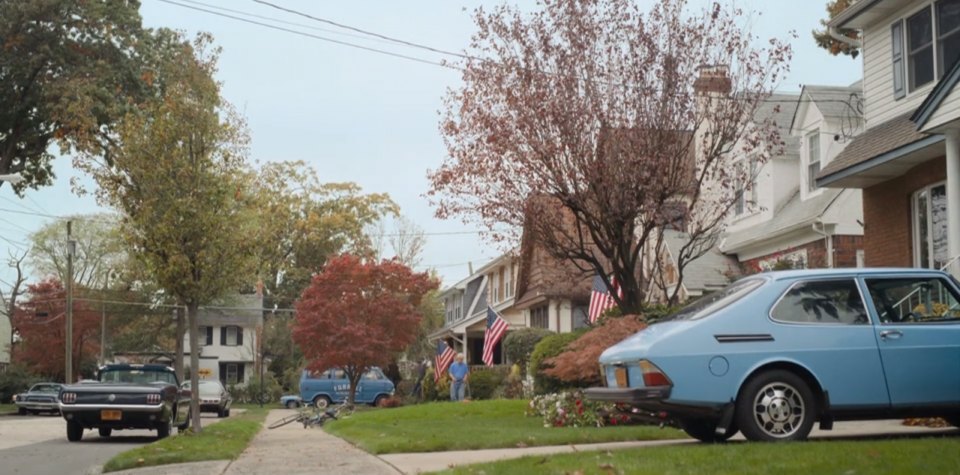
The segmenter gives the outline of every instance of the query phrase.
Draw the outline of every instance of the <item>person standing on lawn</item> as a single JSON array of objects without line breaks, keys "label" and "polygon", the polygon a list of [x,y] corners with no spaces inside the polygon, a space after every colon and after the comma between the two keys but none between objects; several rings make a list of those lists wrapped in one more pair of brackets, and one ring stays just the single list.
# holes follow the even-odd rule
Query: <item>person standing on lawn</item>
[{"label": "person standing on lawn", "polygon": [[450,365],[448,372],[451,378],[450,397],[451,401],[463,401],[465,394],[465,387],[469,377],[469,368],[464,362],[464,358],[462,354],[458,354],[455,359],[454,363]]}]

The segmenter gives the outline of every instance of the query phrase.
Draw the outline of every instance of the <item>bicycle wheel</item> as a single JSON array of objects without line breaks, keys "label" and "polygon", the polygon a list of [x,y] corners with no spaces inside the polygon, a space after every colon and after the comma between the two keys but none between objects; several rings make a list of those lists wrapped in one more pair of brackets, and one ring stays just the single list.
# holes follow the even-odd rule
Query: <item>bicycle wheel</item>
[{"label": "bicycle wheel", "polygon": [[355,405],[344,403],[337,408],[336,413],[336,418],[344,417],[352,415],[355,409]]},{"label": "bicycle wheel", "polygon": [[268,425],[268,429],[274,429],[286,425],[295,421],[301,420],[302,415],[298,413],[299,414],[290,415],[282,418]]}]

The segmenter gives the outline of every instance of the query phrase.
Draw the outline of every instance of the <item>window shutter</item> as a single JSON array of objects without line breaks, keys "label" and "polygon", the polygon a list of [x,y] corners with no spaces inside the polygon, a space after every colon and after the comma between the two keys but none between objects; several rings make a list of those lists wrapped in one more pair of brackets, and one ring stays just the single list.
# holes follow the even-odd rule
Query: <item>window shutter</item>
[{"label": "window shutter", "polygon": [[209,326],[203,328],[205,328],[205,344],[208,346],[212,345],[213,341],[213,327]]},{"label": "window shutter", "polygon": [[891,27],[891,42],[893,77],[893,93],[896,100],[904,97],[906,92],[905,83],[905,69],[903,37],[903,22],[901,20],[894,23]]},{"label": "window shutter", "polygon": [[239,363],[235,366],[237,366],[237,383],[240,384],[244,383],[244,376],[245,370],[244,365],[243,363]]},{"label": "window shutter", "polygon": [[222,346],[226,346],[227,328],[226,326],[222,326],[224,327],[220,327],[220,345]]},{"label": "window shutter", "polygon": [[236,339],[238,347],[243,345],[243,328],[238,326],[236,327],[237,337]]}]

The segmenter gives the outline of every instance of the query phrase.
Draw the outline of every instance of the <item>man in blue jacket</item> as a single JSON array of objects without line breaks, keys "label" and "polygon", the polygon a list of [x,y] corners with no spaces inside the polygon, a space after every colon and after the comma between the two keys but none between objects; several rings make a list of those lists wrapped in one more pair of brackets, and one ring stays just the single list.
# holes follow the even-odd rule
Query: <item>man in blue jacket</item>
[{"label": "man in blue jacket", "polygon": [[464,399],[466,383],[469,377],[469,368],[464,362],[464,358],[462,354],[458,354],[455,359],[455,363],[452,363],[448,371],[451,378],[451,384],[450,395],[451,401],[461,401]]}]

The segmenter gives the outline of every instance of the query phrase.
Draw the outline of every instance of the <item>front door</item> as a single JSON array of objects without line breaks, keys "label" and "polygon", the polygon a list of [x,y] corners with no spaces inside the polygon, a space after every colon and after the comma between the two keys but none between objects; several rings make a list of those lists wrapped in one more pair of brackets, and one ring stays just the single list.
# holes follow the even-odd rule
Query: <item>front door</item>
[{"label": "front door", "polygon": [[910,407],[948,405],[960,403],[960,305],[957,290],[944,277],[906,276],[864,279],[879,323],[875,329],[891,401],[894,407]]}]

